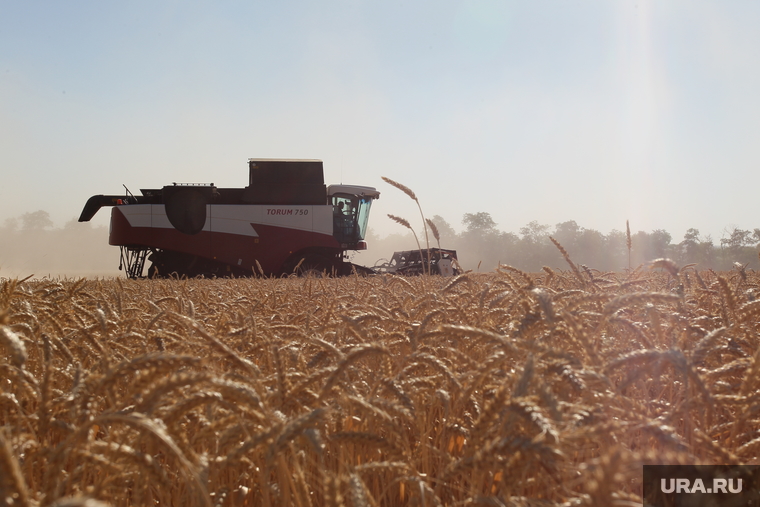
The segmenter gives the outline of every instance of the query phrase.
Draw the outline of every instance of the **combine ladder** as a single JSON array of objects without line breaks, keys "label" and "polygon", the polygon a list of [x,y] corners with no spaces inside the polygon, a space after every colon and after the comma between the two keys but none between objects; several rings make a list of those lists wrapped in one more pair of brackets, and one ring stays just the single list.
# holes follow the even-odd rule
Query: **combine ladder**
[{"label": "combine ladder", "polygon": [[140,247],[133,247],[121,246],[119,270],[121,270],[126,266],[126,273],[128,278],[131,279],[143,278],[143,271],[145,262],[149,249]]}]

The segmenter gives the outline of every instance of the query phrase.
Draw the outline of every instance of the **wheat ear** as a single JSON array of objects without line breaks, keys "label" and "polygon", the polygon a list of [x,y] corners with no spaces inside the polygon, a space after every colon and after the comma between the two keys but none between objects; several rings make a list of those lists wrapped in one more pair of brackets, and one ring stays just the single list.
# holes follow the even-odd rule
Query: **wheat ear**
[{"label": "wheat ear", "polygon": [[550,236],[549,238],[552,242],[558,249],[564,258],[571,268],[576,277],[580,282],[582,287],[585,287],[586,283],[582,275],[579,270],[575,264],[570,258],[569,254],[559,242],[554,238]]},{"label": "wheat ear", "polygon": [[399,189],[405,193],[416,202],[422,219],[425,236],[427,252],[427,261],[426,266],[427,270],[427,274],[430,274],[430,264],[429,239],[426,226],[425,225],[426,221],[419,201],[415,193],[409,188],[404,185],[386,177],[381,177],[385,182]]},{"label": "wheat ear", "polygon": [[[419,240],[414,230],[410,224],[406,219],[388,213],[388,217],[394,221],[407,228],[411,231],[414,236],[416,242],[421,255],[421,259],[424,263],[424,258]],[[423,271],[424,273],[424,268]]]},{"label": "wheat ear", "polygon": [[435,224],[432,220],[428,219],[426,219],[427,224],[430,228],[437,243],[439,249],[441,248],[440,241],[440,235],[436,225]]}]

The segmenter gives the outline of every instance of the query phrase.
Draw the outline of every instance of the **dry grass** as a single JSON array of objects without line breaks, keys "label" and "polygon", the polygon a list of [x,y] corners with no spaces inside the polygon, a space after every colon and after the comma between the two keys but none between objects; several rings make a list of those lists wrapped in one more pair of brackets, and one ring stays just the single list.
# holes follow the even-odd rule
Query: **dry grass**
[{"label": "dry grass", "polygon": [[453,279],[380,277],[328,279],[0,281],[0,497],[9,505],[217,506],[530,505],[628,505],[641,499],[641,464],[756,463],[760,441],[760,344],[757,339],[760,304],[753,295],[760,280],[753,272],[714,273],[680,269],[678,281],[671,274],[640,269],[626,274],[551,270],[536,276],[506,267],[493,274],[465,274]]}]

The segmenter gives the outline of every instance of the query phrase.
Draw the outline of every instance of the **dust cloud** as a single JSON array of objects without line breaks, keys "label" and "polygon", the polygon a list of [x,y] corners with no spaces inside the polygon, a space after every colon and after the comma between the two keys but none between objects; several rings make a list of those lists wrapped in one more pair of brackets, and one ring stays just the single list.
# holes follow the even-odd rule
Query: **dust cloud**
[{"label": "dust cloud", "polygon": [[60,228],[53,227],[48,214],[42,211],[27,213],[16,218],[7,219],[0,227],[0,278],[24,278],[31,275],[35,278],[86,277],[110,277],[122,275],[118,269],[119,251],[117,247],[108,245],[108,228],[104,226],[94,226],[89,223],[80,223],[73,219]]}]

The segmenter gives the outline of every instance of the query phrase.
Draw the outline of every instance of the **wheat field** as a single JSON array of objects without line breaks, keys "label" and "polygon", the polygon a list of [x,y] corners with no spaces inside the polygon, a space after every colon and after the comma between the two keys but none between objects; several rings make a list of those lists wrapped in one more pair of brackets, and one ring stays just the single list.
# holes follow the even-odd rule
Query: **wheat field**
[{"label": "wheat field", "polygon": [[466,273],[455,278],[378,276],[374,277],[186,280],[1,280],[0,289],[0,499],[10,506],[356,506],[623,506],[640,504],[642,464],[756,464],[760,445],[760,370],[758,276],[741,268],[726,273],[700,272],[664,261],[626,273],[600,273],[584,267],[528,274],[506,266],[491,274]]}]

